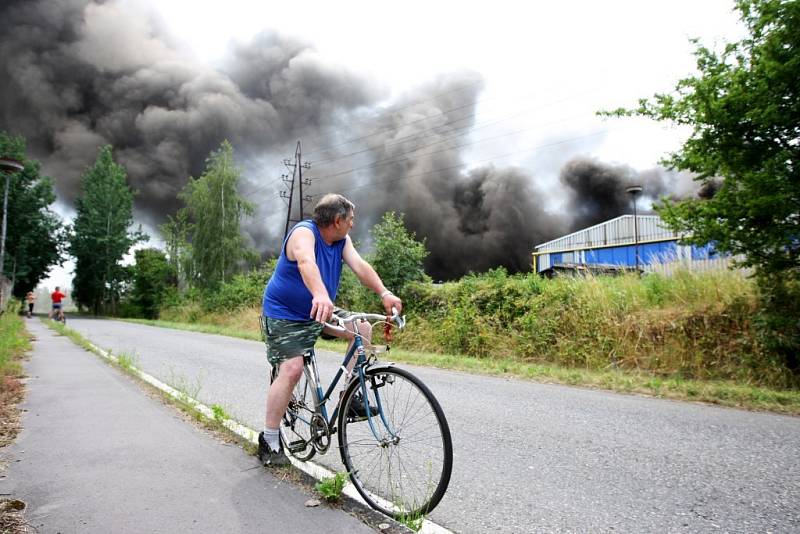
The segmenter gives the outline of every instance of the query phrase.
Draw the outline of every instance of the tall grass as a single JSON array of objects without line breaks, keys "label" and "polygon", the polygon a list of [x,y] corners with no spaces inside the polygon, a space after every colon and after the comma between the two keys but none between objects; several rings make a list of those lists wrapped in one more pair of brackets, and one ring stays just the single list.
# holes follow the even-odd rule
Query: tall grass
[{"label": "tall grass", "polygon": [[[678,272],[673,275],[563,277],[550,280],[531,274],[510,275],[501,269],[444,284],[411,284],[402,296],[410,326],[396,337],[394,347],[443,354],[460,354],[487,361],[548,365],[591,371],[634,371],[663,379],[686,380],[731,380],[740,384],[783,389],[798,387],[798,377],[765,345],[763,331],[758,331],[759,295],[756,283],[738,271]],[[260,307],[255,301],[234,311],[225,308],[213,310],[203,303],[190,301],[162,310],[161,319],[183,323],[213,324],[225,331],[250,332],[257,338]],[[345,287],[340,302],[357,302]]]},{"label": "tall grass", "polygon": [[504,358],[592,370],[625,369],[650,372],[658,376],[711,380],[721,379],[774,387],[797,386],[797,378],[759,343],[753,320],[758,310],[757,288],[754,282],[735,271],[696,272],[682,271],[670,277],[659,275],[541,279],[532,275],[509,276],[502,269],[441,286],[415,285],[405,298],[411,316],[410,327],[399,337],[401,345],[413,349],[463,353],[479,358]]},{"label": "tall grass", "polygon": [[[0,378],[7,376],[21,376],[22,369],[15,357],[30,349],[30,343],[24,327],[24,323],[22,318],[9,312],[0,315]],[[0,380],[0,387],[3,387],[5,380]]]}]

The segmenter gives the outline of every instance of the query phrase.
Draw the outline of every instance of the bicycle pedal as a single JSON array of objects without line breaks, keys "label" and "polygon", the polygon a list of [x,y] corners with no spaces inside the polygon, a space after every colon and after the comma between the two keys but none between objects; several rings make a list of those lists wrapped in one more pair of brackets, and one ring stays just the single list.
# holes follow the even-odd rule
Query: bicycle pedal
[{"label": "bicycle pedal", "polygon": [[294,453],[297,452],[302,452],[306,447],[306,442],[303,440],[298,440],[289,443],[285,446],[289,451]]}]

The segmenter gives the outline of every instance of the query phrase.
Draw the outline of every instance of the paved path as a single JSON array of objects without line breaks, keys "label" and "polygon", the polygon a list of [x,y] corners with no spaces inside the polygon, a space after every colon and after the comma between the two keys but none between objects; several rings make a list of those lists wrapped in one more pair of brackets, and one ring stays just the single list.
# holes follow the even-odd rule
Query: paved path
[{"label": "paved path", "polygon": [[236,446],[227,445],[183,419],[176,410],[145,394],[142,389],[124,374],[50,330],[35,319],[26,323],[37,339],[30,359],[25,366],[29,377],[22,424],[23,428],[15,443],[0,452],[0,460],[9,463],[0,481],[0,494],[9,494],[28,503],[26,518],[38,533],[177,533],[182,532],[245,533],[272,532],[279,533],[340,532],[365,533],[374,531],[352,516],[328,507],[305,508],[309,496],[259,466],[257,460]]},{"label": "paved path", "polygon": [[[450,489],[430,519],[455,531],[469,533],[584,532],[800,532],[800,418],[521,381],[424,368],[411,368],[431,388],[445,410],[453,435],[455,460]],[[266,365],[262,343],[119,322],[74,318],[68,324],[105,349],[133,354],[142,369],[168,383],[183,382],[199,385],[198,397],[207,404],[219,403],[242,422],[256,429],[263,424]],[[330,376],[341,358],[320,352],[320,374]],[[338,453],[333,449],[321,460],[341,471]]]}]

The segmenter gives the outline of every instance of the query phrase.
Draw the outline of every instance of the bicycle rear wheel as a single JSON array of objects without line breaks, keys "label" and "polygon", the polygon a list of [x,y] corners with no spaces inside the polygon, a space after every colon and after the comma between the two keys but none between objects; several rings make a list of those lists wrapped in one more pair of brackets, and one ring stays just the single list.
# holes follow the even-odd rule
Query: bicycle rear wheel
[{"label": "bicycle rear wheel", "polygon": [[[339,418],[339,442],[342,460],[356,489],[370,506],[396,519],[421,516],[430,512],[442,499],[450,480],[453,456],[450,430],[440,405],[428,388],[416,377],[405,370],[392,367],[382,367],[365,370],[366,391],[370,408],[378,408],[369,420],[347,417],[351,405],[357,402],[356,395],[361,389],[357,379],[350,383],[342,400]],[[380,436],[377,440],[372,428]]]},{"label": "bicycle rear wheel", "polygon": [[[311,440],[311,419],[314,414],[314,398],[312,389],[308,381],[306,372],[304,372],[294,389],[279,429],[284,451],[301,461],[306,461],[312,458],[316,452]],[[271,383],[277,378],[276,368],[272,368]]]}]

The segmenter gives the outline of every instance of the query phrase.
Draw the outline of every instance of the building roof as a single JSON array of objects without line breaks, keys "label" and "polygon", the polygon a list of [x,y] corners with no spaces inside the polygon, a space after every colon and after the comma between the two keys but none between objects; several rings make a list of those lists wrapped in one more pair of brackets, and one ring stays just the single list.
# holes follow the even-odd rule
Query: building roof
[{"label": "building roof", "polygon": [[[618,217],[587,228],[535,246],[536,252],[561,251],[582,249],[605,246],[633,244],[635,240],[634,215],[623,215]],[[658,215],[637,215],[638,223],[638,242],[677,240],[681,236],[668,228]]]}]

